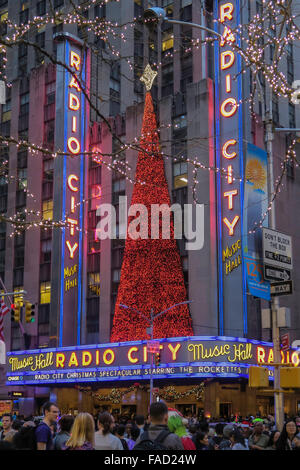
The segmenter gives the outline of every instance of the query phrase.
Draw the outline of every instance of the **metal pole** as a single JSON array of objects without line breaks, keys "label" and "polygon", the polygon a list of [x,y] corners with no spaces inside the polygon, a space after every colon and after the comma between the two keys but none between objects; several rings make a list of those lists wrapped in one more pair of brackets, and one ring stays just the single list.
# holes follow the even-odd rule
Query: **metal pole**
[{"label": "metal pole", "polygon": [[[274,191],[274,176],[273,143],[274,138],[272,112],[272,96],[270,90],[269,107],[266,122],[266,139],[268,158],[269,182],[269,194],[272,195]],[[274,404],[276,428],[280,431],[282,431],[284,422],[284,396],[282,391],[280,388],[280,368],[274,366]],[[277,314],[279,306],[279,299],[275,295],[271,300],[272,335],[274,355],[274,363],[281,363],[280,340],[279,331],[277,318]],[[276,227],[275,200],[274,199],[270,212],[269,227],[275,231]]]},{"label": "metal pole", "polygon": [[201,25],[195,23],[178,20],[168,19],[170,18],[164,18],[164,21],[170,23],[182,25],[186,25],[194,27],[198,29],[204,30],[219,37],[223,39],[223,36],[219,33],[211,29]]}]

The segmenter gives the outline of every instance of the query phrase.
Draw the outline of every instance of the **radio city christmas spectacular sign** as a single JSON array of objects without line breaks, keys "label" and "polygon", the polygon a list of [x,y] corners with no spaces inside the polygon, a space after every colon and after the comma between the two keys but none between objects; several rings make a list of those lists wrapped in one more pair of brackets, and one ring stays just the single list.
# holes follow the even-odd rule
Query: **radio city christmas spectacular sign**
[{"label": "radio city christmas spectacular sign", "polygon": [[[31,385],[45,383],[49,384],[53,383],[92,382],[145,379],[149,379],[152,372],[153,378],[210,377],[247,377],[249,365],[266,363],[271,367],[274,360],[272,344],[238,338],[212,337],[189,337],[183,338],[160,339],[161,366],[151,368],[151,355],[147,350],[147,341],[143,341],[84,346],[77,346],[65,348],[45,349],[7,353],[8,359],[7,385]],[[297,351],[282,352],[282,363],[288,363],[292,362],[297,367],[300,362]]]}]

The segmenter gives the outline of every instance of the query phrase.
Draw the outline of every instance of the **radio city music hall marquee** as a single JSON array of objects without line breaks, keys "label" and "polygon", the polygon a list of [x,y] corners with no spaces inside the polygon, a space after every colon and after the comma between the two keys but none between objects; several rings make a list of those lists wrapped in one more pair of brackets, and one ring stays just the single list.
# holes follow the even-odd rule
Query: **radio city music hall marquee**
[{"label": "radio city music hall marquee", "polygon": [[[203,337],[188,337],[165,339],[159,340],[161,353],[161,366],[151,368],[151,356],[147,351],[147,342],[143,341],[49,349],[45,349],[7,353],[8,370],[6,384],[10,385],[59,384],[77,382],[96,382],[126,380],[149,379],[152,371],[153,377],[159,379],[165,378],[202,377],[218,377],[223,378],[248,377],[248,366],[258,364],[266,364],[270,366],[270,376],[272,376],[272,364],[274,360],[272,344],[237,338]],[[300,362],[297,351],[282,352],[282,364],[291,362],[298,367]]]}]

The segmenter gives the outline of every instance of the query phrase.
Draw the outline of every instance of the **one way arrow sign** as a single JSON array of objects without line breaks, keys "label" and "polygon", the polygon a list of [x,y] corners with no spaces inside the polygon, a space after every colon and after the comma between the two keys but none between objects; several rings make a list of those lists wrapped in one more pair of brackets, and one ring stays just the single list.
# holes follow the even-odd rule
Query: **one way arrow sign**
[{"label": "one way arrow sign", "polygon": [[276,267],[268,265],[264,265],[264,277],[266,280],[275,281],[287,281],[291,280],[291,271],[287,269],[281,268]]}]

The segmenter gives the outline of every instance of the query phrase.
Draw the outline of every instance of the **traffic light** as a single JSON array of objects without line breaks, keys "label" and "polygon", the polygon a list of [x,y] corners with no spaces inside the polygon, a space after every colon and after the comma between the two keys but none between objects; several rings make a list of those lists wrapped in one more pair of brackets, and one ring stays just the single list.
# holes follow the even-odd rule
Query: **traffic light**
[{"label": "traffic light", "polygon": [[297,367],[281,367],[280,370],[280,387],[285,388],[300,388],[300,369]]},{"label": "traffic light", "polygon": [[159,353],[155,353],[155,365],[158,366],[160,365],[161,358],[161,354]]},{"label": "traffic light", "polygon": [[249,387],[258,387],[256,388],[265,387],[269,387],[269,376],[268,369],[264,367],[260,367],[253,366],[255,367],[249,367]]},{"label": "traffic light", "polygon": [[19,302],[15,302],[17,303],[11,305],[11,321],[18,322],[20,322],[21,312],[21,304],[20,306]]},{"label": "traffic light", "polygon": [[25,322],[28,323],[33,323],[35,320],[35,304],[31,304],[30,302],[26,302],[25,307]]}]

